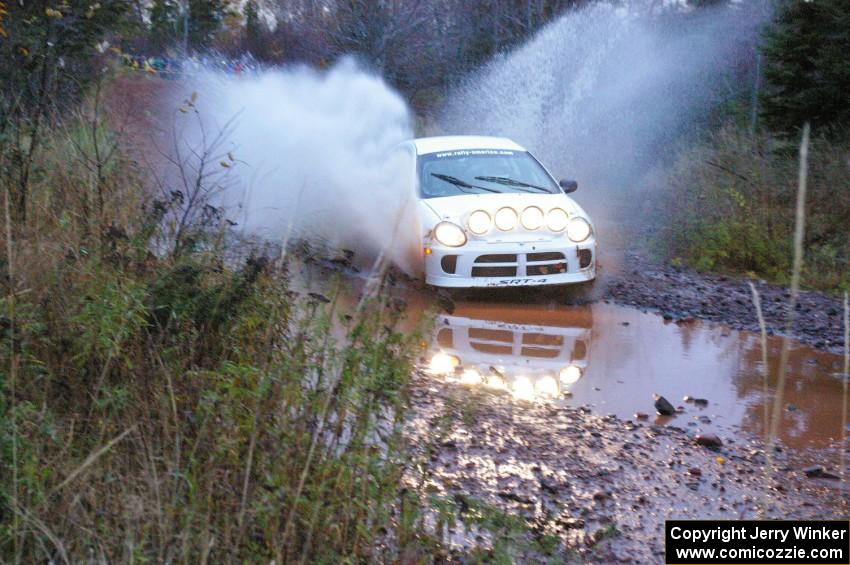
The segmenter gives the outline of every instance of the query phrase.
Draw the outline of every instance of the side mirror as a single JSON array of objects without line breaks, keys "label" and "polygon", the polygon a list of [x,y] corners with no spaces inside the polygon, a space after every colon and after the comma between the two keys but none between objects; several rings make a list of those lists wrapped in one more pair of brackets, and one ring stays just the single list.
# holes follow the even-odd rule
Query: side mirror
[{"label": "side mirror", "polygon": [[563,179],[559,181],[559,184],[565,194],[567,194],[577,191],[578,187],[577,181]]}]

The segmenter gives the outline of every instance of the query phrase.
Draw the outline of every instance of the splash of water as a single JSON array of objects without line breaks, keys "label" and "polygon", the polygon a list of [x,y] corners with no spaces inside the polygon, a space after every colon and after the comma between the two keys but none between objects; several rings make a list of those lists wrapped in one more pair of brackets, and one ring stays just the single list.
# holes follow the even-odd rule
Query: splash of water
[{"label": "splash of water", "polygon": [[630,194],[640,177],[673,153],[683,133],[693,132],[710,110],[740,86],[729,84],[743,56],[751,56],[759,23],[766,17],[742,2],[727,9],[699,10],[684,14],[655,9],[649,2],[597,3],[567,14],[543,29],[526,44],[505,56],[497,57],[454,91],[438,122],[444,132],[510,136],[536,153],[554,174],[577,179],[586,190],[578,192],[579,199],[589,204],[591,214],[600,215],[612,195]]},{"label": "splash of water", "polygon": [[360,69],[352,61],[343,61],[324,73],[307,67],[263,70],[240,76],[209,72],[195,79],[192,88],[201,93],[199,104],[204,122],[220,125],[235,117],[228,139],[239,165],[234,168],[238,181],[223,194],[221,204],[246,232],[284,243],[302,237],[340,249],[352,249],[365,266],[382,253],[407,271],[414,269],[408,251],[418,245],[412,240],[416,234],[406,232],[398,220],[412,213],[413,169],[405,154],[392,151],[399,142],[412,137],[411,116],[403,99],[379,78]]}]

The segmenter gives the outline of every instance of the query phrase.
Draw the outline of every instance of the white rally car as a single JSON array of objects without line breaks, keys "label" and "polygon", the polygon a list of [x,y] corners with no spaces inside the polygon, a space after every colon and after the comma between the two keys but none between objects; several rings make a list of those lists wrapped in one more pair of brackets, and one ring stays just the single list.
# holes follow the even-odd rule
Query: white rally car
[{"label": "white rally car", "polygon": [[501,287],[572,284],[592,281],[596,275],[596,241],[592,222],[580,206],[567,195],[577,189],[576,181],[557,181],[528,151],[512,141],[504,138],[468,136],[418,138],[408,143],[415,156],[426,283],[438,287]]}]

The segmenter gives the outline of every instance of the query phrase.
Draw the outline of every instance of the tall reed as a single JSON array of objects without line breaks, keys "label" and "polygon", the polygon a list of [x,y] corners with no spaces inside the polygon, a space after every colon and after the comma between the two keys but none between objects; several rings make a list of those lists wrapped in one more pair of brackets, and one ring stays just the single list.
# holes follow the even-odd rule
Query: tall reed
[{"label": "tall reed", "polygon": [[803,245],[805,230],[808,153],[809,148],[810,126],[808,122],[803,127],[799,153],[798,187],[796,200],[793,245],[793,257],[790,286],[790,294],[778,370],[778,375],[774,397],[772,418],[767,438],[767,446],[769,452],[775,448],[775,442],[782,419],[787,366],[789,360],[791,335],[793,328],[800,288],[800,279],[803,263]]}]

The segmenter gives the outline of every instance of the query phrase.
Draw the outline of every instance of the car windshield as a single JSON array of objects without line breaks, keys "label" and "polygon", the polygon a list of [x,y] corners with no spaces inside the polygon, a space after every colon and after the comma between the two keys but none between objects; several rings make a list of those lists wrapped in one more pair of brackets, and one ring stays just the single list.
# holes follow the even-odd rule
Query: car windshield
[{"label": "car windshield", "polygon": [[523,151],[484,149],[470,149],[433,153],[419,156],[419,173],[421,194],[423,198],[432,198],[465,194],[520,193],[552,194],[559,192],[557,185],[533,156]]}]

